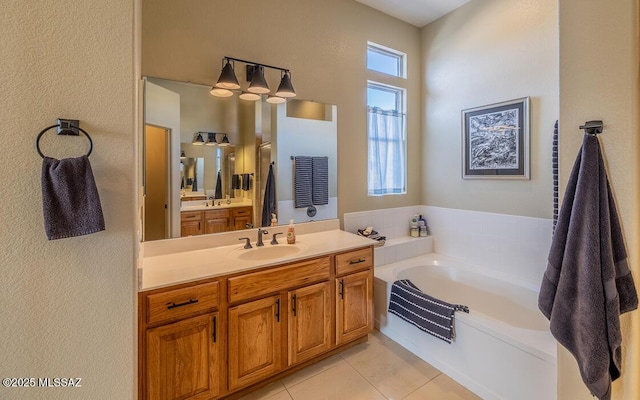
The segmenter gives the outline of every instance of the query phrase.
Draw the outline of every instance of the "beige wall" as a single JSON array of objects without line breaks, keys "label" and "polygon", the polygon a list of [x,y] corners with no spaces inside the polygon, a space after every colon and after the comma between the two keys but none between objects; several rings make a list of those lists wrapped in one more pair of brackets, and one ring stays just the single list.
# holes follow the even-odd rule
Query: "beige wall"
[{"label": "beige wall", "polygon": [[[599,137],[623,226],[632,271],[636,284],[640,289],[640,231],[640,204],[638,200],[640,193],[639,169],[640,151],[638,104],[639,93],[638,86],[638,49],[640,44],[638,38],[639,21],[637,0],[620,0],[615,2],[574,0],[562,0],[559,7],[560,30],[560,129],[561,193],[563,192],[574,161],[582,142],[582,134],[577,128],[587,120],[600,119],[604,120],[604,132]],[[634,400],[640,397],[640,311],[635,311],[622,317],[623,327],[623,377],[614,383],[613,400]],[[565,351],[561,351],[559,357],[559,400],[592,399],[581,383],[574,358]]]},{"label": "beige wall", "polygon": [[[1,245],[0,260],[0,377],[81,377],[82,388],[0,388],[0,399],[132,399],[136,372],[134,366],[134,277],[133,260],[134,238],[134,104],[134,2],[129,0],[99,1],[41,1],[28,3],[10,0],[2,2],[3,22],[0,26],[0,113],[4,143],[0,150],[0,159],[5,168],[20,162],[19,174],[6,174],[0,195]],[[34,140],[40,130],[55,123],[57,117],[78,119],[95,141],[90,159],[104,210],[106,231],[86,236],[48,241],[44,233],[40,181],[41,160],[34,148]],[[57,137],[50,130],[41,141],[44,153],[57,158],[78,156],[86,151],[86,141],[81,137]]]},{"label": "beige wall", "polygon": [[[558,116],[558,25],[556,0],[479,0],[470,2],[422,29],[423,117],[423,158],[422,203],[434,206],[547,218],[552,216],[552,188],[551,153],[553,126]],[[530,138],[531,180],[463,180],[461,162],[461,110],[518,98],[531,96],[531,125]]]},{"label": "beige wall", "polygon": [[[247,0],[212,2],[208,0],[194,0],[186,3],[169,0],[143,1],[142,75],[213,84],[219,75],[222,57],[229,56],[292,69],[293,83],[300,99],[336,104],[338,109],[338,181],[339,213],[416,204],[421,202],[420,63],[420,34],[417,28],[385,15],[354,1],[334,0],[281,0],[266,2]],[[376,76],[366,73],[366,41],[372,41],[408,53],[408,164],[408,194],[399,196],[368,197],[366,182],[367,161],[366,142],[366,80]],[[267,75],[272,90],[277,84],[278,77]],[[242,67],[236,72],[240,80]]]}]

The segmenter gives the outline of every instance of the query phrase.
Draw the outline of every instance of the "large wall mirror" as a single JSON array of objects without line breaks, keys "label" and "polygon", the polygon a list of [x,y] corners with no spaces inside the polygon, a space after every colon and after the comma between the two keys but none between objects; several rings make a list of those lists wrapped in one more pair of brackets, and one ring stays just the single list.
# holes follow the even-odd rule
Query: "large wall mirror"
[{"label": "large wall mirror", "polygon": [[[293,99],[283,104],[270,104],[265,101],[244,101],[236,96],[225,98],[211,96],[209,86],[148,77],[144,81],[143,184],[143,240],[148,241],[235,230],[263,226],[262,212],[269,167],[273,166],[277,202],[276,217],[279,225],[288,224],[290,219],[300,222],[337,218],[337,106]],[[296,208],[294,158],[300,156],[326,158],[328,162],[328,203]]]}]

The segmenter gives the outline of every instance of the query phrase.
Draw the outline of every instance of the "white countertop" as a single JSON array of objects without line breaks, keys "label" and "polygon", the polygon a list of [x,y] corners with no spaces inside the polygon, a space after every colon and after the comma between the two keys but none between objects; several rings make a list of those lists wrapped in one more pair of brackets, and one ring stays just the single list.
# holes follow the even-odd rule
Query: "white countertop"
[{"label": "white countertop", "polygon": [[243,249],[244,241],[234,245],[223,246],[142,258],[139,269],[139,291],[145,291],[198,280],[274,265],[370,246],[374,244],[372,240],[340,230],[331,230],[301,235],[296,235],[296,245],[287,245],[285,237],[278,236],[279,245],[270,245],[271,235],[265,235],[263,239],[265,244],[264,249],[275,247],[295,246],[300,249],[295,255],[265,260],[243,260],[237,257],[246,252],[259,252],[262,248],[255,248],[255,233],[248,234],[252,240],[253,249],[247,250]]},{"label": "white countertop", "polygon": [[[221,204],[219,205],[209,205],[207,206],[203,204],[206,200],[201,200],[197,201],[189,201],[189,203],[201,203],[199,204],[182,206],[179,211],[191,211],[214,210],[241,207],[252,206],[252,203],[238,202],[233,202],[229,204],[226,204],[225,200],[220,200]],[[216,204],[219,200],[214,200]],[[210,199],[207,203],[211,201]]]}]

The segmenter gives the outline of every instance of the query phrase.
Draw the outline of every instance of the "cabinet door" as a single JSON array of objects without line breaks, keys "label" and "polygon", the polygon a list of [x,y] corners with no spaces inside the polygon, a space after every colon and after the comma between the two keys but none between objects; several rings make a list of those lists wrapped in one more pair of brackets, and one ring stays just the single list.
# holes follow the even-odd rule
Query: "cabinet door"
[{"label": "cabinet door", "polygon": [[233,225],[233,229],[236,230],[240,230],[247,229],[247,224],[252,224],[252,217],[250,216],[240,216],[238,217],[234,217]]},{"label": "cabinet door", "polygon": [[205,233],[209,234],[212,233],[217,233],[229,231],[228,227],[229,223],[229,218],[211,218],[205,220]]},{"label": "cabinet door", "polygon": [[181,221],[181,237],[189,236],[198,235],[202,234],[202,220],[197,220],[195,221]]},{"label": "cabinet door", "polygon": [[192,400],[209,399],[219,395],[219,372],[221,366],[217,341],[217,327],[218,313],[212,313],[147,330],[146,337],[146,399],[153,400],[188,399]]},{"label": "cabinet door", "polygon": [[232,228],[235,230],[239,230],[246,229],[246,224],[252,224],[252,207],[238,207],[231,210],[232,222]]},{"label": "cabinet door", "polygon": [[281,297],[277,295],[229,308],[228,342],[229,346],[229,389],[233,390],[259,381],[279,371],[282,365],[281,358],[282,349],[281,344],[282,331],[281,314]]},{"label": "cabinet door", "polygon": [[368,270],[361,272],[352,274],[336,279],[336,311],[337,315],[336,332],[336,343],[339,345],[363,336],[370,332],[372,328],[373,306],[373,274],[372,270]]},{"label": "cabinet door", "polygon": [[288,332],[289,347],[288,356],[289,365],[304,361],[329,350],[331,346],[331,315],[330,282],[323,282],[289,292],[289,303]]}]

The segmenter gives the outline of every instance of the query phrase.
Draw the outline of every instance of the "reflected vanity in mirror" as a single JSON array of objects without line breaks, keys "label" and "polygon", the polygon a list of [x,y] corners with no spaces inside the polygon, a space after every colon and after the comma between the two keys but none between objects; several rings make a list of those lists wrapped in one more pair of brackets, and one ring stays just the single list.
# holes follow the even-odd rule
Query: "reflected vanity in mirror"
[{"label": "reflected vanity in mirror", "polygon": [[[283,104],[270,104],[263,100],[255,101],[240,100],[237,96],[225,98],[215,97],[210,94],[211,86],[148,77],[144,79],[143,190],[143,240],[147,241],[229,231],[262,226],[262,209],[269,166],[273,165],[276,190],[276,217],[279,225],[288,224],[290,219],[300,222],[337,218],[337,106],[292,99]],[[328,203],[314,205],[315,213],[305,207],[296,208],[294,193],[295,168],[292,158],[298,156],[319,157],[328,159]]]}]

